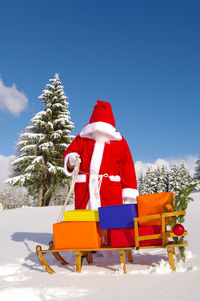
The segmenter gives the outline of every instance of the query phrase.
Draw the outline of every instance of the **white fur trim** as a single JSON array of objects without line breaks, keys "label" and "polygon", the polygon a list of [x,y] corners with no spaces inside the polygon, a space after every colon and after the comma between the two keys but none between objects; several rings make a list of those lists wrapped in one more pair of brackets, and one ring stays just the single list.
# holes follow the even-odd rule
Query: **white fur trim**
[{"label": "white fur trim", "polygon": [[101,206],[101,202],[100,200],[98,176],[102,160],[104,149],[105,144],[96,142],[94,148],[91,160],[90,167],[89,187],[89,193],[90,195],[86,210],[87,209],[96,209]]},{"label": "white fur trim", "polygon": [[111,124],[104,122],[96,122],[88,124],[81,130],[80,135],[81,137],[93,139],[94,132],[99,132],[107,135],[110,141],[118,141],[122,140],[122,137],[120,133],[116,131],[116,130]]},{"label": "white fur trim", "polygon": [[137,199],[135,198],[123,198],[123,204],[137,204]]},{"label": "white fur trim", "polygon": [[119,182],[121,181],[121,179],[119,175],[115,175],[117,176],[109,176],[110,181]]},{"label": "white fur trim", "polygon": [[133,198],[131,199],[136,199],[136,198],[139,194],[137,189],[128,188],[124,188],[122,191],[122,196],[123,200],[125,198],[129,199]]},{"label": "white fur trim", "polygon": [[91,134],[91,138],[95,140],[96,142],[103,143],[108,143],[110,142],[109,137],[107,134],[97,131],[96,131]]},{"label": "white fur trim", "polygon": [[75,171],[76,171],[75,168],[70,172],[68,169],[67,164],[70,157],[71,156],[78,156],[79,158],[79,154],[75,152],[73,152],[68,154],[67,154],[64,159],[64,169],[67,176],[70,176],[74,175]]},{"label": "white fur trim", "polygon": [[81,175],[77,175],[76,178],[75,182],[77,183],[81,183],[86,182],[86,174],[79,174]]}]

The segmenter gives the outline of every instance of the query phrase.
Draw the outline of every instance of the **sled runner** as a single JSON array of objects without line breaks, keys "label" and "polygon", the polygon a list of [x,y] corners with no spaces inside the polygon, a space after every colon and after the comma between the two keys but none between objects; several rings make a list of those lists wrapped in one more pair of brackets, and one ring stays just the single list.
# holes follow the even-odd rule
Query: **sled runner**
[{"label": "sled runner", "polygon": [[[176,216],[186,215],[186,211],[177,211],[175,212],[168,212],[136,217],[134,219],[134,228],[110,229],[110,244],[106,246],[103,245],[99,247],[87,248],[83,248],[76,246],[76,248],[65,248],[63,243],[62,248],[55,248],[53,240],[49,244],[49,249],[43,251],[39,244],[36,248],[37,255],[40,262],[47,272],[51,274],[55,272],[48,264],[44,255],[51,252],[57,260],[63,265],[67,265],[68,263],[60,254],[60,252],[73,252],[76,258],[76,272],[81,272],[82,264],[82,257],[86,256],[88,263],[93,263],[93,258],[92,253],[95,251],[111,251],[115,250],[119,252],[120,258],[120,262],[122,266],[124,274],[126,273],[126,265],[125,256],[128,255],[128,262],[134,263],[131,250],[135,250],[151,248],[165,248],[167,252],[169,263],[171,270],[175,271],[175,266],[174,257],[176,256],[175,249],[189,245],[187,241],[183,241],[183,239],[187,234],[183,227],[180,232],[169,230],[168,221]],[[171,239],[175,237],[182,237],[181,242],[176,243]],[[68,222],[61,222],[60,228],[61,227]],[[112,247],[112,245],[117,245],[117,240],[119,247]],[[124,237],[126,237],[126,242],[124,241]],[[120,244],[124,244],[124,246],[120,246]],[[98,234],[98,228],[97,230],[97,236]]]}]

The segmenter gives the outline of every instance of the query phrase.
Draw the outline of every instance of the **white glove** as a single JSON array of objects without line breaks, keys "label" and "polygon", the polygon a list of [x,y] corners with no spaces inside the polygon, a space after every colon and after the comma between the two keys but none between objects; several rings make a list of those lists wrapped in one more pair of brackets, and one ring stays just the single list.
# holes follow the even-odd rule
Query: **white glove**
[{"label": "white glove", "polygon": [[[80,163],[81,161],[80,156],[79,154],[74,152],[75,153],[71,153],[67,154],[64,160],[64,170],[66,175],[68,176],[72,176],[76,171],[78,167],[78,162]],[[71,171],[69,171],[67,165],[69,161],[70,166],[74,169]],[[77,167],[77,168],[75,167],[76,165]]]},{"label": "white glove", "polygon": [[79,165],[77,164],[81,162],[80,155],[77,153],[71,153],[70,155],[69,153],[69,157],[68,161],[69,159],[69,163],[72,167],[73,166]]}]

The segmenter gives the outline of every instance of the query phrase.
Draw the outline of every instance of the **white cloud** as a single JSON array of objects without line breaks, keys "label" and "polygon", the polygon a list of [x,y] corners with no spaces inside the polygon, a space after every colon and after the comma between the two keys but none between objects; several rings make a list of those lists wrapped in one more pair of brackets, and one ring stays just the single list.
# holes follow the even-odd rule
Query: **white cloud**
[{"label": "white cloud", "polygon": [[136,161],[135,164],[135,168],[137,176],[138,178],[141,174],[142,172],[144,175],[148,167],[152,167],[153,169],[159,166],[165,165],[168,169],[172,167],[173,163],[177,162],[178,166],[183,159],[185,163],[191,174],[192,176],[194,173],[195,163],[196,163],[198,156],[189,155],[182,158],[176,158],[162,159],[160,158],[156,160],[156,161],[152,163],[148,162]]},{"label": "white cloud", "polygon": [[5,186],[4,181],[9,177],[11,170],[11,162],[16,158],[14,157],[16,156],[12,155],[8,157],[6,157],[2,155],[0,155],[0,171],[1,169],[0,178],[0,188],[4,186]]},{"label": "white cloud", "polygon": [[0,79],[0,109],[6,109],[12,114],[17,115],[26,108],[28,102],[28,98],[26,97],[24,93],[18,90],[15,84],[14,84],[10,87],[6,87],[3,82],[1,78]]}]

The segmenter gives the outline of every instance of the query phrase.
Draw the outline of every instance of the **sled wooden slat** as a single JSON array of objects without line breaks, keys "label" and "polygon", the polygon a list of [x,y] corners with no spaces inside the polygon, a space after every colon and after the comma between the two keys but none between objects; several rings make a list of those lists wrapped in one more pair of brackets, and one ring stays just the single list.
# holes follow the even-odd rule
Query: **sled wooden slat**
[{"label": "sled wooden slat", "polygon": [[167,240],[166,233],[165,217],[163,214],[162,214],[161,217],[161,225],[162,239],[162,246],[164,246],[165,245]]},{"label": "sled wooden slat", "polygon": [[139,241],[149,240],[153,239],[157,239],[162,238],[162,234],[151,234],[153,235],[149,234],[151,235],[140,236],[139,239]]},{"label": "sled wooden slat", "polygon": [[122,249],[125,250],[132,250],[136,248],[134,247],[122,247],[116,248],[108,247],[104,247],[106,248],[101,248],[85,249],[55,249],[41,250],[41,251],[44,255],[45,253],[62,252],[73,252],[77,250],[78,251],[86,252],[99,251],[117,251]]},{"label": "sled wooden slat", "polygon": [[166,247],[177,247],[188,246],[188,241],[183,241],[182,243],[178,244],[172,243],[174,242],[170,243],[172,242],[166,244],[165,248]]},{"label": "sled wooden slat", "polygon": [[128,262],[129,262],[133,263],[133,259],[132,255],[131,250],[127,250],[126,252],[128,257]]},{"label": "sled wooden slat", "polygon": [[47,263],[42,251],[41,246],[37,246],[36,249],[37,255],[39,260],[41,264],[45,269],[48,273],[53,274],[54,272],[54,270],[47,264],[49,263]]},{"label": "sled wooden slat", "polygon": [[122,263],[123,273],[126,274],[126,270],[125,255],[125,250],[121,249],[123,250],[119,250],[120,260],[121,265]]},{"label": "sled wooden slat", "polygon": [[[60,252],[52,252],[52,253],[57,260],[61,262],[62,265],[65,265],[69,263],[65,260],[64,259],[59,253]],[[53,241],[50,241],[49,244],[49,248],[50,250],[54,250],[54,246]]]},{"label": "sled wooden slat", "polygon": [[174,272],[175,270],[175,266],[173,257],[174,253],[173,247],[171,246],[167,248],[167,249],[168,258],[170,267]]}]

